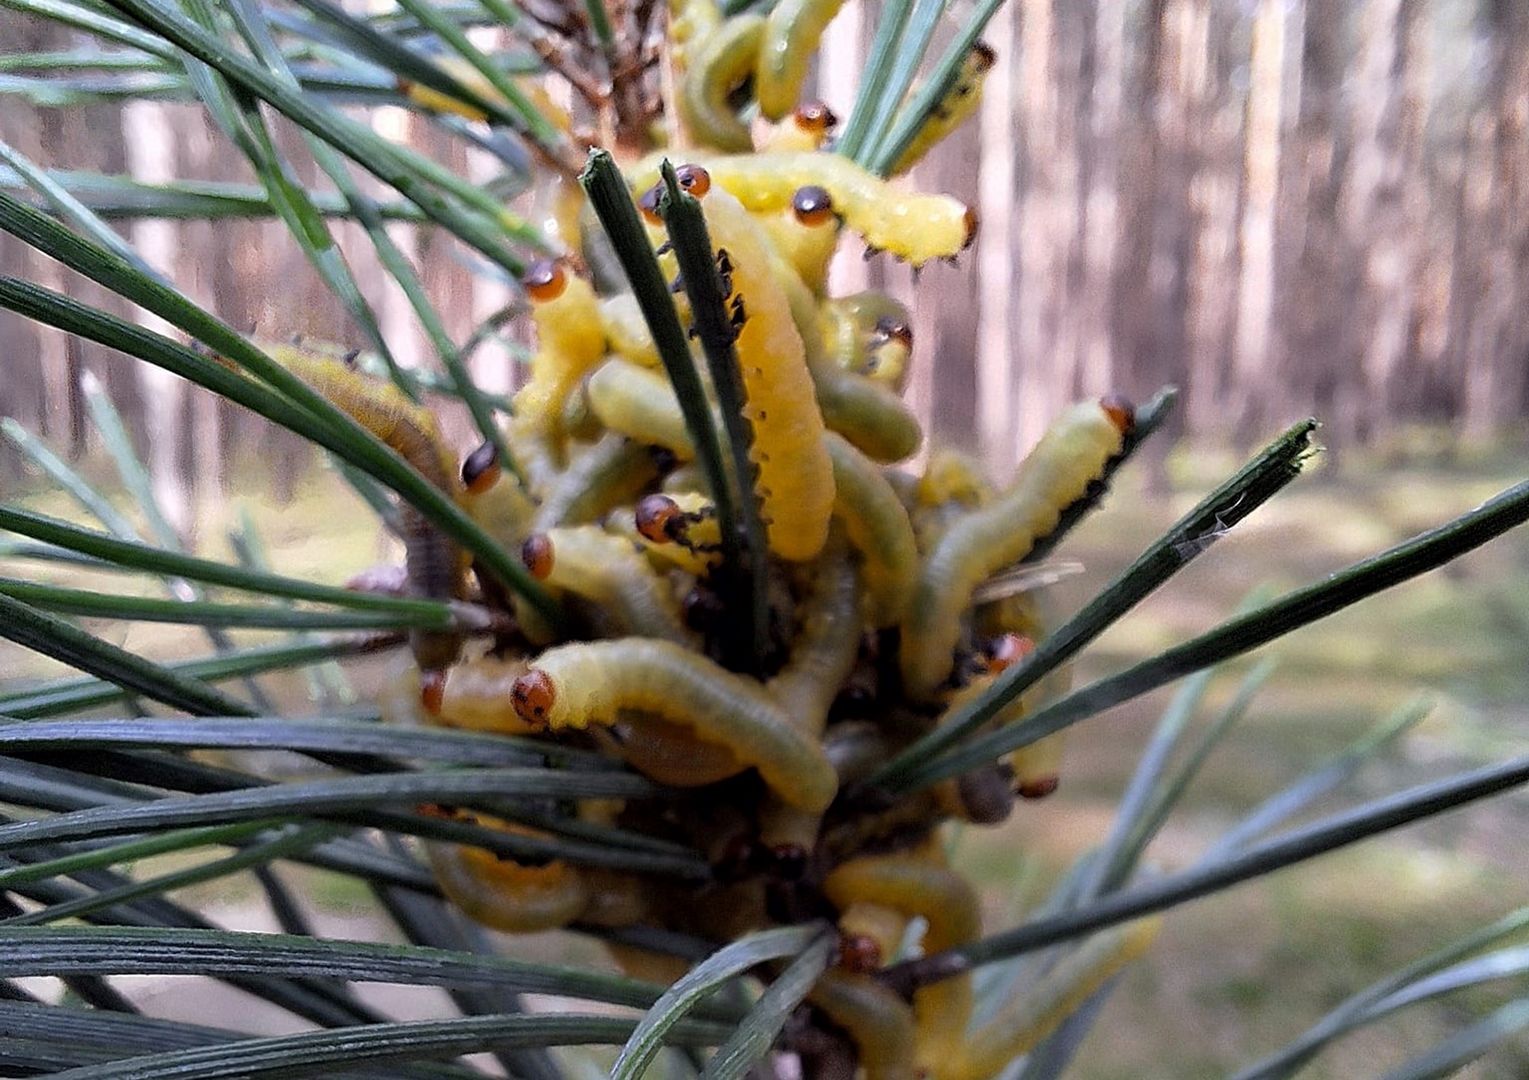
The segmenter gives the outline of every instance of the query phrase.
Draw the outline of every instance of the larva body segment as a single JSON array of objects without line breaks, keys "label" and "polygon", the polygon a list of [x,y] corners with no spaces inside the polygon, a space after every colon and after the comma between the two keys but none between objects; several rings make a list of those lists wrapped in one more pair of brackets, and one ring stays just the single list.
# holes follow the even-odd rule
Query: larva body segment
[{"label": "larva body segment", "polygon": [[637,635],[681,643],[689,641],[673,591],[629,541],[593,525],[554,528],[537,536],[550,546],[550,564],[540,576],[550,587],[581,598],[592,605],[592,619],[609,624],[608,631],[620,636]]},{"label": "larva body segment", "polygon": [[[606,341],[597,298],[589,282],[555,265],[534,267],[528,276],[527,293],[532,303],[531,315],[537,330],[537,348],[532,358],[529,380],[514,397],[515,425],[528,433],[553,438],[560,436],[563,404],[571,389],[605,355]],[[562,280],[561,288],[548,287],[543,293],[529,279],[538,273],[555,274]]]},{"label": "larva body segment", "polygon": [[710,37],[723,20],[715,0],[669,0],[669,22],[668,33],[669,57],[676,83],[682,83],[701,44]]},{"label": "larva body segment", "polygon": [[993,1018],[973,1032],[964,1053],[958,1080],[985,1080],[1002,1072],[1014,1059],[1034,1048],[1106,983],[1150,948],[1161,926],[1162,916],[1153,916],[1098,932],[1061,958],[1054,967],[1038,979],[1024,984]]},{"label": "larva body segment", "polygon": [[794,212],[790,209],[780,212],[755,215],[755,219],[767,236],[776,252],[794,269],[804,284],[816,295],[821,295],[826,287],[829,264],[838,246],[840,230],[836,222],[832,221],[808,225],[800,222]]},{"label": "larva body segment", "polygon": [[834,511],[851,543],[860,554],[869,597],[871,625],[880,628],[899,624],[918,572],[918,552],[909,515],[881,471],[843,437],[831,432],[824,437],[833,465],[836,495]]},{"label": "larva body segment", "polygon": [[[293,345],[267,345],[267,353],[400,456],[434,486],[449,494],[456,495],[455,456],[446,448],[432,413],[411,401],[393,385],[375,380],[349,367],[343,360]],[[465,562],[463,552],[408,502],[399,503],[409,590],[416,595],[435,598],[454,598],[462,596]],[[443,631],[411,631],[410,644],[421,670],[440,670],[456,659],[461,647],[461,636]]]},{"label": "larva body segment", "polygon": [[701,655],[670,642],[640,638],[567,644],[544,652],[516,685],[516,706],[523,718],[555,729],[612,725],[624,711],[644,712],[690,729],[700,739],[725,746],[742,762],[758,769],[766,784],[786,801],[814,813],[826,808],[836,792],[837,778],[817,742],[798,731],[757,682],[730,672]]},{"label": "larva body segment", "polygon": [[658,467],[649,448],[614,432],[610,432],[573,456],[567,468],[548,482],[533,521],[533,530],[541,531],[561,525],[583,524],[597,521],[615,507],[630,502],[658,476]]},{"label": "larva body segment", "polygon": [[[533,932],[564,927],[582,915],[589,902],[589,892],[579,869],[559,860],[540,866],[523,865],[484,849],[427,840],[425,848],[436,878],[446,896],[473,920],[494,929],[515,933]],[[532,830],[475,813],[472,818],[476,824],[537,836]]]},{"label": "larva body segment", "polygon": [[628,361],[646,368],[660,368],[661,362],[652,335],[634,295],[629,292],[621,292],[602,298],[599,302],[602,325],[611,350]]},{"label": "larva body segment", "polygon": [[762,115],[772,121],[782,120],[795,107],[811,60],[826,28],[842,7],[845,0],[780,0],[767,19],[755,72],[755,95]]},{"label": "larva body segment", "polygon": [[735,113],[731,100],[740,87],[753,75],[765,30],[765,21],[762,16],[745,14],[728,19],[700,43],[680,84],[678,111],[693,139],[699,144],[728,152],[747,152],[753,148],[748,125]]},{"label": "larva body segment", "polygon": [[612,358],[599,367],[586,381],[586,393],[591,410],[605,427],[637,441],[663,447],[685,462],[694,458],[694,447],[672,384],[661,372],[634,364],[618,358]]},{"label": "larva body segment", "polygon": [[990,505],[960,518],[946,529],[925,561],[903,624],[900,659],[905,690],[915,698],[928,700],[951,672],[963,613],[969,606],[976,586],[999,569],[1021,559],[1038,540],[1056,527],[1063,509],[1083,496],[1122,446],[1125,431],[1099,402],[1091,401],[1072,406],[1058,418],[1021,465],[1011,486]]},{"label": "larva body segment", "polygon": [[744,414],[754,430],[750,456],[757,468],[756,491],[766,523],[769,550],[792,562],[813,559],[826,541],[834,497],[832,467],[822,441],[824,426],[805,360],[803,341],[795,326],[788,300],[774,277],[767,243],[738,200],[714,187],[702,201],[713,246],[727,255],[734,298],[742,304],[743,319],[734,344],[746,396]]},{"label": "larva body segment", "polygon": [[616,737],[609,740],[613,753],[653,780],[676,787],[692,787],[703,786],[733,777],[749,767],[724,745],[699,739],[687,727],[643,714],[628,711],[612,729]]},{"label": "larva body segment", "polygon": [[[977,898],[970,885],[960,875],[940,865],[912,855],[863,856],[841,864],[824,881],[824,893],[840,912],[861,901],[894,909],[908,917],[922,917],[927,925],[922,944],[926,956],[976,939],[982,929]],[[913,999],[917,1040],[916,1064],[930,1075],[943,1078],[956,1075],[953,1066],[963,1058],[966,1029],[973,1009],[970,975],[960,975],[917,989]]]},{"label": "larva body segment", "polygon": [[989,46],[979,40],[965,56],[950,88],[917,132],[907,147],[892,165],[890,175],[896,176],[905,173],[921,160],[927,153],[975,114],[980,104],[983,84],[995,60],[995,54]]},{"label": "larva body segment", "polygon": [[868,975],[853,974],[831,969],[821,976],[808,996],[808,1001],[825,1013],[833,1023],[846,1031],[856,1046],[859,1064],[865,1071],[866,1080],[916,1080],[919,1074],[915,1065],[915,1032],[912,1011],[906,1002],[883,983]]},{"label": "larva body segment", "polygon": [[815,573],[810,594],[800,606],[800,626],[788,662],[767,684],[766,689],[799,729],[816,739],[821,736],[832,704],[855,663],[861,635],[859,574],[843,554],[823,560]]}]

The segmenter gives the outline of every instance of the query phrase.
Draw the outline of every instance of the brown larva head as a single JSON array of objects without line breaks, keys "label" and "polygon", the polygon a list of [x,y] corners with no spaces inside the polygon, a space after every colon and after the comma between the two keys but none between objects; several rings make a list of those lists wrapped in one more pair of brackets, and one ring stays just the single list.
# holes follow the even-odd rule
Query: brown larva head
[{"label": "brown larva head", "polygon": [[421,705],[425,712],[432,716],[439,716],[443,707],[446,682],[446,673],[438,668],[421,672],[420,685],[420,697]]},{"label": "brown larva head", "polygon": [[557,260],[546,259],[538,261],[531,266],[521,278],[521,283],[528,297],[535,303],[545,303],[556,299],[561,296],[567,285],[567,272]]},{"label": "brown larva head", "polygon": [[792,207],[795,218],[802,225],[812,227],[834,220],[835,214],[832,197],[826,189],[817,185],[808,185],[797,189],[793,196]]},{"label": "brown larva head", "polygon": [[656,226],[662,225],[663,221],[659,211],[659,202],[664,189],[663,181],[661,180],[646,190],[639,199],[637,204],[643,218],[650,224]]},{"label": "brown larva head", "polygon": [[804,131],[821,138],[833,130],[838,125],[838,116],[822,101],[811,101],[800,104],[793,114],[793,120],[797,127]]},{"label": "brown larva head", "polygon": [[538,580],[543,580],[550,575],[554,567],[555,555],[553,541],[544,533],[534,533],[526,538],[521,547],[521,558],[529,573]]},{"label": "brown larva head", "polygon": [[526,723],[535,726],[545,726],[556,699],[556,689],[551,677],[543,671],[533,668],[515,679],[511,688],[511,703],[518,716]]},{"label": "brown larva head", "polygon": [[979,40],[973,46],[970,56],[974,69],[979,73],[985,73],[991,69],[996,61],[996,51],[984,41]]},{"label": "brown larva head", "polygon": [[1027,636],[1012,632],[1007,632],[989,640],[984,649],[987,671],[992,674],[1000,673],[1032,653],[1035,649],[1035,642]]},{"label": "brown larva head", "polygon": [[1019,782],[1017,786],[1017,792],[1020,797],[1029,800],[1044,798],[1054,793],[1059,787],[1060,777],[1053,773],[1037,777],[1027,778]]},{"label": "brown larva head", "polygon": [[976,210],[971,207],[967,207],[963,217],[965,232],[962,246],[963,250],[970,247],[974,242],[979,228],[979,219]]},{"label": "brown larva head", "polygon": [[899,342],[906,348],[911,350],[913,345],[913,334],[911,326],[906,322],[894,316],[883,316],[876,321],[875,328],[875,333],[884,339]]},{"label": "brown larva head", "polygon": [[684,511],[673,499],[661,494],[654,494],[642,498],[635,507],[635,526],[641,536],[653,543],[663,543],[673,540],[685,517]]},{"label": "brown larva head", "polygon": [[702,166],[695,164],[686,164],[678,167],[675,171],[676,179],[680,187],[689,194],[698,199],[703,198],[710,190],[712,181],[709,172]]},{"label": "brown larva head", "polygon": [[464,459],[461,469],[461,477],[466,491],[473,495],[481,495],[493,487],[498,481],[502,473],[500,455],[497,447],[492,441],[485,441]]},{"label": "brown larva head", "polygon": [[837,966],[851,973],[858,974],[867,974],[877,971],[882,965],[882,958],[880,946],[874,939],[866,935],[855,934],[841,935],[838,944],[836,960]]},{"label": "brown larva head", "polygon": [[1130,433],[1135,423],[1135,409],[1133,403],[1122,395],[1111,393],[1101,398],[1099,402],[1101,408],[1112,423],[1123,435]]}]

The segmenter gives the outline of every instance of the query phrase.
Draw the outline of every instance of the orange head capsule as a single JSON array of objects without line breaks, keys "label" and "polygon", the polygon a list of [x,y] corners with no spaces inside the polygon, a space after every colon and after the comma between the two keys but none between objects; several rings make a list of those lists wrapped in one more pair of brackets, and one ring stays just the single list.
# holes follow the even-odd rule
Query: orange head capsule
[{"label": "orange head capsule", "polygon": [[792,208],[797,221],[804,226],[816,226],[834,219],[835,215],[832,199],[829,192],[825,188],[815,185],[808,185],[797,189],[792,200]]},{"label": "orange head capsule", "polygon": [[1007,632],[989,641],[984,649],[988,673],[996,674],[1005,670],[1035,651],[1035,642],[1027,636],[1011,632]]},{"label": "orange head capsule", "polygon": [[1030,778],[1018,783],[1017,792],[1020,797],[1029,800],[1044,798],[1052,794],[1058,789],[1060,780],[1059,776],[1054,774]]},{"label": "orange head capsule", "polygon": [[680,187],[692,196],[698,199],[702,198],[709,192],[711,185],[710,173],[700,165],[692,164],[681,165],[676,170],[676,178]]},{"label": "orange head capsule", "polygon": [[444,671],[437,669],[422,671],[420,682],[420,699],[422,707],[429,715],[438,716],[443,706],[446,676]]},{"label": "orange head capsule", "polygon": [[911,351],[913,344],[913,334],[912,329],[906,322],[893,316],[883,316],[875,323],[875,333],[885,340],[896,341]]},{"label": "orange head capsule", "polygon": [[526,723],[539,726],[545,725],[556,698],[556,691],[552,679],[544,672],[534,668],[514,680],[511,689],[511,703],[517,714]]},{"label": "orange head capsule", "polygon": [[498,481],[502,472],[499,451],[493,442],[485,441],[464,459],[461,469],[461,477],[466,490],[469,494],[480,495],[491,489]]},{"label": "orange head capsule", "polygon": [[674,540],[683,527],[686,515],[677,502],[661,493],[644,497],[635,507],[635,523],[638,534],[653,543],[662,543]]},{"label": "orange head capsule", "polygon": [[838,117],[826,104],[820,101],[803,102],[794,112],[793,119],[798,128],[806,132],[820,137],[825,136],[838,125]]},{"label": "orange head capsule", "polygon": [[522,561],[532,576],[540,580],[548,577],[553,570],[555,557],[553,543],[545,533],[535,533],[526,538],[521,547],[521,555]]},{"label": "orange head capsule", "polygon": [[979,226],[978,214],[974,208],[968,207],[964,215],[965,234],[962,247],[968,248],[974,243]]},{"label": "orange head capsule", "polygon": [[539,261],[533,264],[520,280],[527,295],[533,302],[544,303],[557,299],[563,292],[567,284],[567,273],[559,262],[550,259]]},{"label": "orange head capsule", "polygon": [[1110,420],[1123,435],[1128,433],[1133,429],[1135,421],[1135,412],[1133,402],[1121,395],[1112,393],[1101,398],[1099,404]]},{"label": "orange head capsule", "polygon": [[664,187],[663,181],[659,181],[648,189],[639,199],[637,205],[644,219],[651,225],[658,226],[663,224],[662,218],[659,213],[659,203]]},{"label": "orange head capsule", "polygon": [[837,966],[855,974],[868,974],[879,969],[882,964],[881,948],[874,939],[866,935],[853,934],[840,936],[836,959]]}]

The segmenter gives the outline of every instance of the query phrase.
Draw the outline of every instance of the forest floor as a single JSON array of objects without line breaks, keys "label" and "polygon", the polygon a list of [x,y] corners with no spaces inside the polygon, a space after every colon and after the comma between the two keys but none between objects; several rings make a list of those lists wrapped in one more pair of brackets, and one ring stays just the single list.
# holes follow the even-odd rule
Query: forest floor
[{"label": "forest floor", "polygon": [[[1434,947],[1529,901],[1529,799],[1520,793],[1391,835],[1173,912],[1151,956],[1127,972],[1070,1074],[1089,1080],[1189,1080],[1219,1076],[1290,1039],[1347,994]],[[1149,863],[1165,871],[1182,868],[1239,815],[1421,692],[1435,702],[1428,719],[1324,806],[1329,809],[1529,748],[1529,531],[1521,529],[1447,568],[1366,602],[1239,662],[1214,681],[1199,720],[1208,721],[1257,659],[1271,656],[1279,665],[1246,716],[1220,745],[1149,852]],[[1319,472],[1255,514],[1101,638],[1077,663],[1080,685],[1225,619],[1255,585],[1282,590],[1306,584],[1478,503],[1529,473],[1520,453],[1478,461],[1361,467],[1351,461],[1339,476]],[[1059,872],[1106,833],[1114,802],[1172,688],[1094,718],[1073,731],[1061,790],[1051,799],[1023,805],[1001,829],[967,830],[957,838],[957,859],[983,887],[988,926],[1009,925],[1040,900]],[[1173,459],[1169,493],[1145,495],[1130,469],[1107,504],[1056,555],[1082,561],[1086,572],[1057,584],[1057,612],[1073,611],[1236,463],[1205,451]],[[281,508],[251,504],[274,565],[288,573],[336,581],[389,555],[342,501],[349,498],[327,474]],[[1367,1077],[1411,1056],[1505,996],[1497,989],[1413,1008],[1399,1019],[1346,1039],[1302,1075],[1314,1078]],[[313,874],[306,891],[321,924],[348,937],[377,932],[367,898],[352,883]],[[90,628],[129,648],[160,656],[202,654],[206,643],[192,631],[93,622]],[[156,1014],[188,1017],[211,1000],[161,980],[128,980]],[[228,926],[250,917],[249,896],[221,887],[182,895]],[[0,571],[121,589],[127,579],[0,560]],[[1461,1075],[1500,1078],[1529,1076],[1529,1045],[1519,1045]],[[52,666],[0,643],[0,670],[13,682],[54,672]],[[593,946],[546,934],[523,944],[537,955],[594,960]],[[28,501],[43,512],[75,516],[60,496]],[[442,1002],[412,993],[405,1008],[437,1013]],[[203,552],[225,554],[220,525],[200,542]],[[381,663],[356,671],[358,684],[379,677]],[[296,679],[277,690],[285,696],[304,692]],[[267,1023],[245,1010],[241,1023]],[[359,526],[336,535],[337,520]]]}]

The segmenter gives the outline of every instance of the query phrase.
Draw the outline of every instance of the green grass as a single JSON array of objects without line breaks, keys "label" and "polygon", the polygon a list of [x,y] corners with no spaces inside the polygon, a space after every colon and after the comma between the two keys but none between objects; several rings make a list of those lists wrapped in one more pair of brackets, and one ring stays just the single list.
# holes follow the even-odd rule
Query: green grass
[{"label": "green grass", "polygon": [[[1154,954],[1128,973],[1077,1062],[1075,1075],[1091,1080],[1215,1077],[1287,1040],[1352,991],[1436,945],[1489,921],[1529,896],[1529,868],[1518,855],[1529,807],[1512,796],[1337,854],[1171,914]],[[1396,751],[1361,774],[1358,788],[1372,794],[1525,747],[1529,734],[1529,533],[1519,530],[1442,571],[1351,609],[1267,649],[1281,664],[1241,726],[1220,746],[1148,856],[1166,870],[1183,868],[1236,816],[1420,690],[1436,695],[1437,709]],[[1250,587],[1301,585],[1470,507],[1523,476],[1523,456],[1498,455],[1468,465],[1410,464],[1306,479],[1251,518],[1084,653],[1076,667],[1081,684],[1227,617]],[[1104,836],[1116,799],[1169,690],[1087,721],[1073,732],[1061,791],[1049,801],[1021,806],[1007,826],[962,834],[957,856],[981,887],[990,924],[1010,921],[1038,899],[1057,870]],[[398,557],[331,472],[315,469],[284,507],[248,495],[277,571],[338,584],[372,563]],[[1165,498],[1142,493],[1138,471],[1129,469],[1104,511],[1086,521],[1056,556],[1082,560],[1089,571],[1056,587],[1055,612],[1071,613],[1219,477],[1217,454],[1175,458],[1175,487]],[[1302,1075],[1314,1078],[1369,1076],[1426,1048],[1461,1023],[1463,1005],[1488,1007],[1494,998],[1463,995],[1343,1040]],[[357,935],[385,932],[359,889],[328,874],[292,874],[315,911]],[[86,621],[87,628],[154,657],[200,655],[208,646],[195,629]],[[0,570],[55,582],[124,590],[137,579],[27,561],[7,566]],[[0,669],[7,684],[57,674],[55,665],[0,643]],[[231,925],[253,897],[221,885],[186,893]],[[541,934],[522,944],[531,955],[601,963],[593,946]],[[200,551],[224,556],[232,504],[200,523]],[[1529,1072],[1529,1049],[1521,1048],[1463,1075],[1504,1078]],[[306,712],[300,677],[265,679],[283,706]],[[75,516],[61,497],[37,492],[25,505],[46,513]],[[362,688],[384,677],[387,661],[369,660],[350,669]],[[1234,692],[1235,675],[1213,684],[1202,721]],[[160,858],[136,867],[140,874],[162,872],[176,863]],[[270,641],[280,635],[246,631],[237,641]],[[142,578],[143,594],[157,595],[158,583]]]}]

